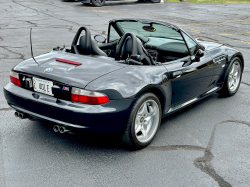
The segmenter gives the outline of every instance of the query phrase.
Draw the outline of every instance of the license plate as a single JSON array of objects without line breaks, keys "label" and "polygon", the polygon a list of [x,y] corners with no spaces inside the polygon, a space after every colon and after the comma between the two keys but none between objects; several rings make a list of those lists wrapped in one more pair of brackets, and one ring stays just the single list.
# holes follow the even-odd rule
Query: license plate
[{"label": "license plate", "polygon": [[44,80],[39,78],[33,77],[33,83],[34,91],[42,93],[53,96],[55,95],[53,94],[52,91],[53,82],[51,81]]}]

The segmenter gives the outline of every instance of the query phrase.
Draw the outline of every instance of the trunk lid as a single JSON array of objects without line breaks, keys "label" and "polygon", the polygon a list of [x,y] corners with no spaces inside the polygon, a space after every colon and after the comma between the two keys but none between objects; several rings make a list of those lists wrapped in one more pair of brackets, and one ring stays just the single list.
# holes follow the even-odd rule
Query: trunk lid
[{"label": "trunk lid", "polygon": [[[59,82],[72,86],[83,88],[90,82],[104,75],[109,73],[126,67],[126,65],[120,64],[115,62],[113,58],[106,57],[94,55],[95,56],[78,55],[64,52],[56,51],[52,51],[52,52],[36,57],[35,58],[39,65],[39,66],[35,63],[33,59],[27,60],[17,65],[14,70],[32,75]],[[83,64],[81,65],[76,65],[57,61],[56,58],[58,58],[76,62]],[[50,71],[45,71],[50,67]]]}]

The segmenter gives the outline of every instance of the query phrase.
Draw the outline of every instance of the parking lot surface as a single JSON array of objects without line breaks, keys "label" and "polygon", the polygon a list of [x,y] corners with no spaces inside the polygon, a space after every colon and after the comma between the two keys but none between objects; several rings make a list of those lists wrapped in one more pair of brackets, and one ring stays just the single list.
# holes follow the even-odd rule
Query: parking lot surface
[{"label": "parking lot surface", "polygon": [[196,38],[200,38],[222,42],[239,50],[243,53],[245,60],[245,67],[239,91],[235,96],[228,98],[221,98],[215,94],[162,120],[159,132],[150,146],[140,151],[129,151],[123,148],[113,136],[91,134],[63,134],[53,133],[52,124],[37,121],[21,120],[14,117],[14,111],[6,103],[2,89],[0,89],[0,187],[26,186],[139,186],[249,186],[250,180],[250,88],[250,13],[250,4],[193,4],[166,2],[162,4],[153,4],[149,2],[141,3],[134,1],[123,1],[107,2],[105,6],[98,8],[76,2],[70,2],[46,0],[0,0],[0,11],[2,16],[0,20],[0,84],[1,88],[9,82],[9,71],[16,64],[31,57],[29,39],[29,29],[33,27],[33,47],[34,55],[39,55],[50,51],[53,47],[66,45],[70,46],[76,31],[81,26],[88,26],[91,30],[93,35],[107,32],[108,21],[114,18],[132,17],[137,18],[146,18],[166,21],[178,25]]}]

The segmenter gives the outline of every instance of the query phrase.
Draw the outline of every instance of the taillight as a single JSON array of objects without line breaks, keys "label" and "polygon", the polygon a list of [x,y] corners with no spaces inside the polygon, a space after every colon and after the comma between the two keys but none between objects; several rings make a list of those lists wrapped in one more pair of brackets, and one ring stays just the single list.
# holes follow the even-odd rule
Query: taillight
[{"label": "taillight", "polygon": [[21,86],[20,79],[19,78],[19,74],[13,71],[10,71],[10,78],[11,82],[19,86]]},{"label": "taillight", "polygon": [[102,94],[103,93],[89,91],[73,87],[71,93],[71,101],[80,102],[88,104],[104,104],[109,102],[109,98],[106,95]]}]

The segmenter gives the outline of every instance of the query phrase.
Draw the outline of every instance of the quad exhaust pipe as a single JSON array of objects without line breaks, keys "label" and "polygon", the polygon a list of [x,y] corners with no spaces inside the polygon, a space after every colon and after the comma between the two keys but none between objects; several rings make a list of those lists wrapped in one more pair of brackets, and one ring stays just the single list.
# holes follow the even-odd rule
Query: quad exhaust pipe
[{"label": "quad exhaust pipe", "polygon": [[54,132],[59,132],[59,130],[60,126],[56,125],[55,124],[53,128]]},{"label": "quad exhaust pipe", "polygon": [[55,133],[56,132],[60,132],[62,134],[68,132],[70,132],[70,130],[69,130],[65,127],[64,126],[54,125],[53,129]]},{"label": "quad exhaust pipe", "polygon": [[26,114],[19,112],[16,111],[14,114],[16,118],[17,117],[20,119],[24,119],[28,117]]},{"label": "quad exhaust pipe", "polygon": [[[60,132],[61,134],[69,132],[71,132],[70,130],[63,126],[58,125],[54,125],[53,128],[54,132]],[[14,116],[20,119],[30,118],[31,117],[26,114],[16,111],[14,114]]]}]

